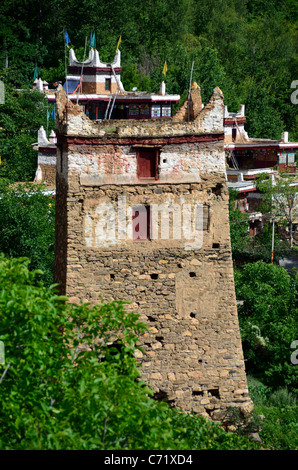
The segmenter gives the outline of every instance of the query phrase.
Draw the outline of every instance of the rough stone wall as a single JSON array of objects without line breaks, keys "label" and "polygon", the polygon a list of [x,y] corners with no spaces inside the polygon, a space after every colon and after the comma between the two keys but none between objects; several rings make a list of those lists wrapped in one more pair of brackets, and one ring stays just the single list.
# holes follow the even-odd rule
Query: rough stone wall
[{"label": "rough stone wall", "polygon": [[39,166],[41,173],[41,177],[40,181],[47,184],[51,186],[55,185],[56,179],[56,165],[46,164],[40,164]]},{"label": "rough stone wall", "polygon": [[96,79],[94,76],[94,81],[90,82],[83,81],[83,93],[90,94],[99,94],[108,95],[117,91],[118,87],[118,86],[112,75],[111,78],[112,82],[111,83],[111,90],[106,90],[105,86],[105,82],[100,82],[96,81]]},{"label": "rough stone wall", "polygon": [[[96,302],[101,295],[105,300],[118,299],[131,301],[129,308],[139,313],[149,327],[149,332],[138,338],[145,354],[138,354],[142,376],[158,397],[165,398],[180,409],[205,414],[216,420],[222,420],[229,406],[236,406],[247,411],[252,408],[248,394],[237,314],[229,233],[228,206],[228,193],[225,176],[223,133],[223,103],[221,92],[217,89],[203,111],[191,122],[176,121],[142,122],[112,121],[95,124],[89,121],[77,107],[66,104],[63,92],[58,98],[57,211],[56,260],[55,265],[56,281],[60,282],[62,292],[69,296],[71,302],[87,301]],[[156,220],[159,235],[143,241],[133,241],[131,234],[132,207],[139,205],[169,209],[169,234],[162,239],[161,234],[165,217],[162,212]],[[137,179],[137,149],[141,147],[159,149],[158,179]],[[189,213],[191,222],[187,231],[179,216]],[[197,206],[201,208],[201,218],[195,218]],[[109,210],[102,213],[103,206]]]},{"label": "rough stone wall", "polygon": [[186,121],[195,119],[201,111],[203,107],[201,96],[200,89],[196,83],[193,83],[190,92],[190,99],[185,101],[183,104],[173,117],[173,121],[178,122]]}]

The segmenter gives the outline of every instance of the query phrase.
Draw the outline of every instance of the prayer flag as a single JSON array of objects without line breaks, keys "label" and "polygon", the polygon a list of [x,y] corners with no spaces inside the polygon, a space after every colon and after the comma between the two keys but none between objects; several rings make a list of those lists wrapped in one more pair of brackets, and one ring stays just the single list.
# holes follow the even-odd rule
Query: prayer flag
[{"label": "prayer flag", "polygon": [[121,43],[121,34],[120,36],[117,44],[116,53],[118,51],[120,43]]},{"label": "prayer flag", "polygon": [[65,40],[66,45],[72,44],[71,43],[70,39],[66,30],[65,30],[64,34]]},{"label": "prayer flag", "polygon": [[37,68],[37,64],[35,64],[34,75],[33,79],[35,80],[38,76]]},{"label": "prayer flag", "polygon": [[165,61],[163,69],[163,73],[166,77],[167,69],[167,65],[166,61]]},{"label": "prayer flag", "polygon": [[96,42],[95,33],[92,34],[92,31],[90,34],[90,42],[89,46],[95,48],[96,46]]}]

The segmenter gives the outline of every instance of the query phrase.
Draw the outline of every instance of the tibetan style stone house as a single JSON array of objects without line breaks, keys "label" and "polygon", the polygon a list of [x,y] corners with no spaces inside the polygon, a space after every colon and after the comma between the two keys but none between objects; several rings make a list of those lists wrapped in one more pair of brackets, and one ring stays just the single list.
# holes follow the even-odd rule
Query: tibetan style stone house
[{"label": "tibetan style stone house", "polygon": [[243,412],[251,410],[252,404],[248,394],[236,305],[229,231],[228,206],[228,192],[225,174],[224,131],[223,122],[224,105],[221,91],[216,87],[209,102],[203,108],[198,87],[192,87],[190,107],[185,104],[175,116],[161,120],[104,120],[100,122],[91,121],[78,106],[70,102],[61,86],[57,93],[57,164],[56,187],[57,206],[56,223],[55,280],[72,302],[86,301],[97,302],[99,297],[132,301],[129,308],[139,313],[151,330],[138,339],[145,352],[139,358],[142,377],[154,391],[156,397],[163,397],[180,409],[206,415],[215,420],[222,420],[229,406],[239,407]]},{"label": "tibetan style stone house", "polygon": [[[91,48],[87,60],[81,62],[77,60],[74,50],[71,48],[69,51],[69,72],[63,85],[70,101],[81,105],[84,111],[91,120],[114,119],[157,119],[172,116],[172,108],[180,99],[179,95],[167,94],[165,84],[163,81],[158,93],[151,93],[134,89],[130,91],[125,90],[121,78],[121,53],[119,49],[117,51],[113,61],[110,63],[102,62],[96,49]],[[46,88],[45,91],[49,104],[55,104],[55,91],[48,89],[47,85],[39,84],[39,89]]]}]

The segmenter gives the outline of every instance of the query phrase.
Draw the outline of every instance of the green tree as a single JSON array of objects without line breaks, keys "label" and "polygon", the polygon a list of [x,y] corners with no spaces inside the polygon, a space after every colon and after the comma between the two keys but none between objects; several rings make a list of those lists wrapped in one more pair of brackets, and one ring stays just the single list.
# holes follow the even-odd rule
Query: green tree
[{"label": "green tree", "polygon": [[248,373],[252,374],[264,380],[266,384],[276,388],[286,386],[293,391],[298,392],[298,369],[291,361],[291,344],[298,339],[298,317],[297,274],[290,275],[285,269],[276,265],[259,261],[254,263],[247,263],[242,268],[235,271],[235,282],[237,299],[242,302],[238,309],[243,348]]},{"label": "green tree", "polygon": [[292,177],[284,173],[280,172],[279,176],[273,180],[272,178],[268,179],[266,175],[261,175],[257,181],[257,188],[262,192],[262,201],[261,205],[262,211],[272,219],[276,221],[279,225],[288,227],[289,233],[290,246],[293,247],[293,223],[294,219],[297,214],[297,207],[296,207],[298,195],[298,187]]},{"label": "green tree", "polygon": [[13,185],[3,179],[0,183],[0,251],[11,257],[28,257],[30,260],[30,269],[41,269],[43,273],[42,278],[45,284],[49,286],[53,281],[54,251],[55,223],[55,198],[47,194],[44,187],[30,183]]},{"label": "green tree", "polygon": [[237,195],[237,191],[229,189],[229,213],[230,231],[232,254],[235,259],[244,255],[249,249],[250,244],[251,240],[249,234],[249,216],[247,213],[243,213],[238,209],[235,206],[236,199]]},{"label": "green tree", "polygon": [[20,91],[6,85],[5,90],[5,104],[0,104],[0,153],[1,157],[0,170],[0,177],[8,178],[12,181],[20,181],[33,180],[37,167],[37,152],[33,149],[33,145],[37,140],[38,130],[42,124],[47,129],[47,105],[45,96],[38,92],[26,90]]},{"label": "green tree", "polygon": [[278,263],[282,259],[289,255],[291,251],[289,243],[285,240],[281,239],[276,226],[272,227],[273,226],[269,222],[265,222],[262,229],[261,233],[257,235],[252,239],[250,249],[250,255],[247,259],[252,262],[253,261],[261,260],[268,263],[273,262]]}]

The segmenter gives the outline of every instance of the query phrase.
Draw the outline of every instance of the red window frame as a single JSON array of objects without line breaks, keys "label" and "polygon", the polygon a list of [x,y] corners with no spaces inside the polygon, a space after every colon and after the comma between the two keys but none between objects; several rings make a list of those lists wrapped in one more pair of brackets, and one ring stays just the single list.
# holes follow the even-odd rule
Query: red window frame
[{"label": "red window frame", "polygon": [[159,148],[150,148],[141,148],[137,149],[137,174],[138,178],[151,179],[159,179],[158,171],[159,153]]}]

